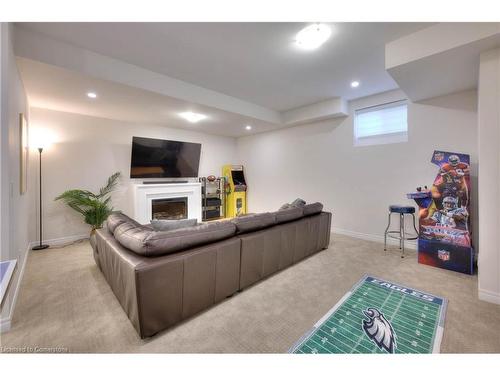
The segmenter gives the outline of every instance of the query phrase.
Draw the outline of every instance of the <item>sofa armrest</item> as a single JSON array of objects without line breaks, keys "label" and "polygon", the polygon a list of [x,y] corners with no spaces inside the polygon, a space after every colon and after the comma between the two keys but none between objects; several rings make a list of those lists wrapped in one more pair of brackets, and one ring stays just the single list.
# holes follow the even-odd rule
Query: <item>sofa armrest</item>
[{"label": "sofa armrest", "polygon": [[106,229],[101,229],[96,231],[96,245],[98,253],[98,259],[99,265],[104,276],[116,297],[132,323],[135,329],[140,332],[136,287],[135,267],[143,261],[139,257],[125,249],[116,241],[111,233]]}]

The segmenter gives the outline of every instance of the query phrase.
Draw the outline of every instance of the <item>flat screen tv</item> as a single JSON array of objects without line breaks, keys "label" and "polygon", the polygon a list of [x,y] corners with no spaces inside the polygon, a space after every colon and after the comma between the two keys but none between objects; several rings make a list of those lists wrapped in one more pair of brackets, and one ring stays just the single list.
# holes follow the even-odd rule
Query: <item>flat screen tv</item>
[{"label": "flat screen tv", "polygon": [[132,144],[131,167],[130,178],[179,178],[198,177],[198,172],[201,148],[201,144],[195,143],[156,139],[137,137],[133,137]]}]

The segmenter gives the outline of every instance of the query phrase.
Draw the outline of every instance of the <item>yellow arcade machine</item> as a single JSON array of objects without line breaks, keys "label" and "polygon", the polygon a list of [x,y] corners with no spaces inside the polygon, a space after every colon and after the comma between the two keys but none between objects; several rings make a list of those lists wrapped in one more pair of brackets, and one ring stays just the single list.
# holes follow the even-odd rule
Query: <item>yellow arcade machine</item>
[{"label": "yellow arcade machine", "polygon": [[225,217],[228,218],[239,216],[247,213],[247,201],[246,194],[247,188],[242,165],[224,165],[222,169],[222,173],[225,179],[226,188],[225,189],[226,196],[225,203]]}]

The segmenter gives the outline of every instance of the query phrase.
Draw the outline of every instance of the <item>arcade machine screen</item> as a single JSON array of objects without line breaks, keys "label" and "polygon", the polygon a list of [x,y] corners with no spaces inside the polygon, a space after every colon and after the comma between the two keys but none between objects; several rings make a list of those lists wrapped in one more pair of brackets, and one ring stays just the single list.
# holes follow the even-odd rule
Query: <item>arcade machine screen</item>
[{"label": "arcade machine screen", "polygon": [[243,171],[241,170],[234,170],[231,172],[234,185],[245,185],[246,187],[246,184]]}]

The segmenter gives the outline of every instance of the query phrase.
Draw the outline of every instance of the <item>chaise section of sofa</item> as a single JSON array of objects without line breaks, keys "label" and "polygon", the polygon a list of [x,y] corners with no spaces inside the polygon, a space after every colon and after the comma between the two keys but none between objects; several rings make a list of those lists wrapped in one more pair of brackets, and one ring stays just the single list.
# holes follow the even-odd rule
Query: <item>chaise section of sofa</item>
[{"label": "chaise section of sofa", "polygon": [[147,257],[139,255],[123,247],[106,228],[96,231],[96,243],[100,267],[112,290],[141,338],[149,337],[215,304],[237,292],[239,288],[240,260],[240,240],[234,237],[178,253],[156,257]]}]

